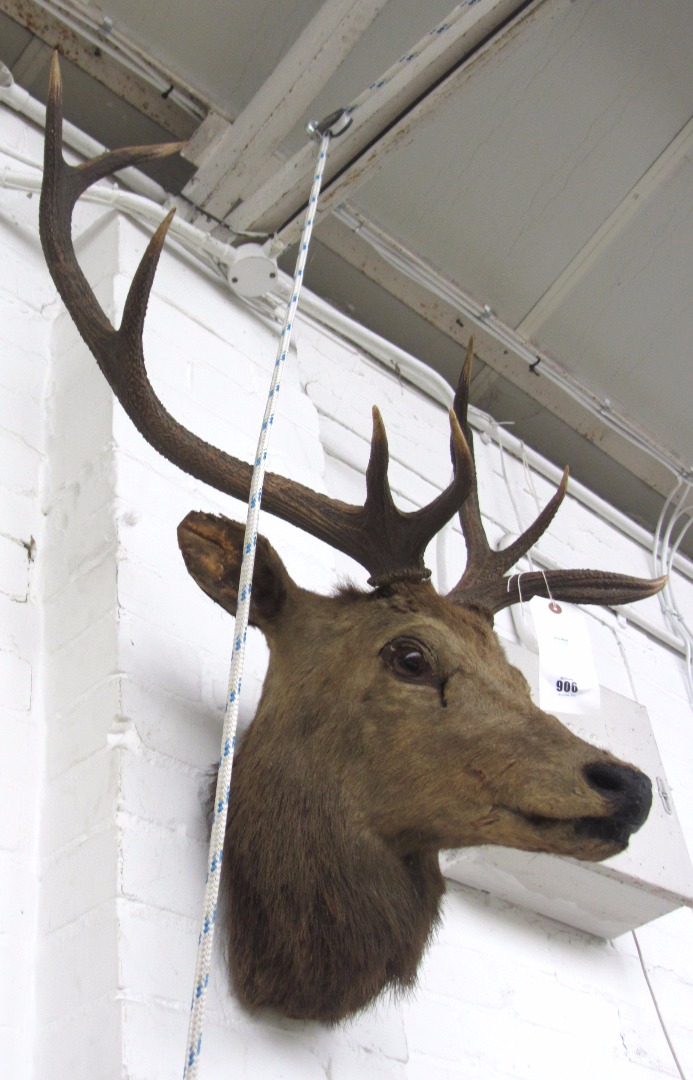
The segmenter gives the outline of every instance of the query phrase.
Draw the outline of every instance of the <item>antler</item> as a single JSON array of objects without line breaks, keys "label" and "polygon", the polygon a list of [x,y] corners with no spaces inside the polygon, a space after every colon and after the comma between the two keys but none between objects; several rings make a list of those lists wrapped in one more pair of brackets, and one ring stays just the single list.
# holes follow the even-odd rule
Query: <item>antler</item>
[{"label": "antler", "polygon": [[459,517],[467,548],[467,564],[462,578],[447,595],[456,604],[477,603],[495,612],[513,604],[539,595],[569,602],[592,604],[622,604],[645,598],[659,592],[667,582],[666,577],[649,580],[613,573],[588,570],[554,570],[524,573],[505,577],[506,572],[534,545],[547,529],[565,496],[568,480],[568,468],[564,473],[558,490],[528,529],[507,548],[496,551],[490,547],[482,526],[473,456],[473,440],[467,418],[469,399],[469,386],[474,349],[473,337],[470,342],[454,400],[454,411],[472,453],[473,478],[469,496],[459,511]]},{"label": "antler", "polygon": [[[139,431],[156,450],[190,475],[231,496],[247,500],[251,485],[252,466],[205,442],[174,419],[158,399],[146,373],[142,344],[143,325],[157,264],[174,211],[170,212],[153,235],[131,284],[118,331],[108,322],[77,262],[71,238],[71,217],[76,200],[90,185],[124,167],[167,156],[180,150],[182,143],[123,149],[109,152],[73,168],[62,157],[62,88],[57,52],[53,57],[47,108],[43,189],[40,206],[40,236],[51,276],[78,329],[119,401]],[[388,445],[380,414],[374,409],[370,460],[367,472],[367,493],[363,508],[329,498],[287,478],[267,473],[263,486],[263,507],[358,560],[370,573],[372,585],[405,577],[428,577],[422,560],[427,543],[464,502],[473,480],[472,456],[453,411],[450,415],[452,451],[456,475],[449,486],[425,508],[407,514],[395,508],[387,476]]]}]

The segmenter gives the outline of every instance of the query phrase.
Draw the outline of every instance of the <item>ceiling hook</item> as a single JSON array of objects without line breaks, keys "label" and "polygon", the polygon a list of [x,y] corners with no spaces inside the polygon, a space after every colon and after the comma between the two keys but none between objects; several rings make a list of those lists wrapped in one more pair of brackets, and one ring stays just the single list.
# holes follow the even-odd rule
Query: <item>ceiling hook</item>
[{"label": "ceiling hook", "polygon": [[311,138],[318,142],[327,134],[334,138],[342,134],[351,126],[353,119],[350,108],[336,110],[320,121],[310,121],[306,126],[306,131]]}]

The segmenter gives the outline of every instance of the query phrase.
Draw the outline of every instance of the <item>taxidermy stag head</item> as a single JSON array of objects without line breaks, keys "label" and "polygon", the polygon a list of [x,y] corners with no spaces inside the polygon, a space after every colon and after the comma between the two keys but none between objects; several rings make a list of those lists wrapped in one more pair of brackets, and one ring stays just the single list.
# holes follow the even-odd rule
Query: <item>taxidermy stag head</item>
[{"label": "taxidermy stag head", "polygon": [[[390,494],[386,434],[376,409],[364,506],[347,505],[275,475],[266,476],[262,506],[355,558],[370,574],[370,591],[347,588],[327,597],[297,586],[266,539],[259,539],[250,617],[270,644],[269,668],[257,714],[241,744],[235,768],[222,873],[223,932],[235,991],[247,1006],[271,1005],[292,1017],[337,1021],[362,1008],[384,990],[412,987],[423,950],[437,922],[444,885],[438,862],[439,850],[489,843],[598,861],[621,851],[649,813],[651,784],[640,771],[580,739],[533,703],[524,677],[508,663],[492,628],[494,613],[519,600],[518,581],[506,573],[545,531],[563,498],[568,477],[531,527],[506,550],[492,551],[482,528],[467,413],[472,351],[470,347],[450,417],[454,480],[431,504],[410,514],[398,511]],[[45,255],[59,293],[119,401],[145,439],[185,472],[229,495],[247,500],[252,469],[183,428],[159,402],[146,375],[141,342],[145,309],[170,217],[155,232],[133,281],[118,331],[110,327],[77,263],[71,240],[71,213],[78,196],[93,182],[122,168],[173,153],[178,145],[118,150],[74,168],[64,164],[61,151],[62,104],[57,60],[51,77],[40,229]],[[206,513],[190,513],[177,534],[187,569],[205,592],[230,613],[235,611],[244,526]],[[522,598],[540,595],[581,603],[620,604],[653,595],[666,579],[650,581],[584,569],[522,574]],[[466,543],[468,566],[447,596],[434,591],[422,558],[428,542],[457,511]]]}]

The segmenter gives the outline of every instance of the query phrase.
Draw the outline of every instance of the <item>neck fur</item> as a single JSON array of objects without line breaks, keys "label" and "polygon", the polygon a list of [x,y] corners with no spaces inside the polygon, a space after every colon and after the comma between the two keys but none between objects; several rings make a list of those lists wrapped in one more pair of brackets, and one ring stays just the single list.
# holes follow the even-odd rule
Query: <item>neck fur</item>
[{"label": "neck fur", "polygon": [[336,1022],[364,1007],[374,996],[387,989],[399,991],[412,987],[418,964],[437,921],[444,886],[435,852],[399,857],[386,842],[359,824],[335,778],[323,773],[319,762],[307,761],[305,747],[283,746],[280,753],[261,737],[257,718],[244,741],[235,765],[221,883],[221,930],[236,991],[245,1006],[272,1006],[290,1017]]}]

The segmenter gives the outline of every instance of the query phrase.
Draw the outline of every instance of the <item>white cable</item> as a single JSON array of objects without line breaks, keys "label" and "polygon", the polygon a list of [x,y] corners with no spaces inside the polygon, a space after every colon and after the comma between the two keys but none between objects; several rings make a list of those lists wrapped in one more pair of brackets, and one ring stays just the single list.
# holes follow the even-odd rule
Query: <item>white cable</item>
[{"label": "white cable", "polygon": [[[685,656],[685,675],[690,703],[693,704],[693,631],[688,625],[676,600],[672,573],[680,545],[691,523],[693,510],[686,505],[691,493],[691,485],[681,477],[665,501],[658,519],[652,546],[652,561],[655,575],[666,574],[670,577],[668,583],[659,595],[659,600],[666,622],[681,645]],[[672,541],[673,532],[682,518],[688,518],[679,531],[676,539]]]},{"label": "white cable", "polygon": [[534,478],[527,459],[527,449],[525,444],[522,440],[520,443],[521,454],[521,458],[524,470],[526,481],[531,494],[534,499],[538,513],[541,513],[543,508],[535,485]]},{"label": "white cable", "polygon": [[[504,450],[501,442],[497,442],[501,465],[502,474],[515,516],[518,527],[518,534],[522,535],[524,528],[523,522],[515,496],[507,473],[505,461]],[[534,569],[532,559],[532,553],[530,548],[525,554],[528,565],[530,571]],[[492,431],[494,431],[497,425],[492,425]]]}]

